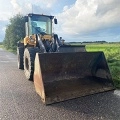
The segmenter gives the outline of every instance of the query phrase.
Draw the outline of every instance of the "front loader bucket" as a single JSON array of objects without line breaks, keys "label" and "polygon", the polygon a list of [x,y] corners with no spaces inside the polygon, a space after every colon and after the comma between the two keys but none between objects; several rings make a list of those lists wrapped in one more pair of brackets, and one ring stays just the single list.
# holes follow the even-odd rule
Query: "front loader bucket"
[{"label": "front loader bucket", "polygon": [[66,100],[76,98],[78,97],[87,95],[97,93],[114,89],[112,80],[108,66],[104,55],[103,52],[77,52],[75,53],[46,53],[42,54],[38,53],[36,54],[35,63],[34,79],[34,83],[36,91],[41,97],[42,101],[46,104],[49,104]]}]

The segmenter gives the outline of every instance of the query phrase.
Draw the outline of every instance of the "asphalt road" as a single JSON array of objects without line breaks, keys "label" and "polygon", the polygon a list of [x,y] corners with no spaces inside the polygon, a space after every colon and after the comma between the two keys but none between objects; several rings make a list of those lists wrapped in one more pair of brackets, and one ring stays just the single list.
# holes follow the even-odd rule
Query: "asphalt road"
[{"label": "asphalt road", "polygon": [[24,75],[24,71],[18,69],[17,66],[17,56],[13,54],[0,49],[0,120],[120,120],[120,91],[116,90],[92,95],[75,99],[62,102],[46,106],[41,102],[39,95],[37,95],[35,91],[33,82],[26,80],[25,76]]}]

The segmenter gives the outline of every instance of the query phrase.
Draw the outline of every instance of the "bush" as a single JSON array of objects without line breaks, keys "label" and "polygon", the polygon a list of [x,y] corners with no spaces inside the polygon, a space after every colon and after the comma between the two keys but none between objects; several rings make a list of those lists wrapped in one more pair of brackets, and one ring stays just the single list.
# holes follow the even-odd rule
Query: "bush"
[{"label": "bush", "polygon": [[25,21],[23,16],[19,14],[18,14],[12,18],[10,18],[10,24],[8,25],[7,26],[5,33],[5,37],[3,42],[3,46],[4,45],[6,49],[10,49],[15,50],[17,45],[17,42],[25,37]]}]

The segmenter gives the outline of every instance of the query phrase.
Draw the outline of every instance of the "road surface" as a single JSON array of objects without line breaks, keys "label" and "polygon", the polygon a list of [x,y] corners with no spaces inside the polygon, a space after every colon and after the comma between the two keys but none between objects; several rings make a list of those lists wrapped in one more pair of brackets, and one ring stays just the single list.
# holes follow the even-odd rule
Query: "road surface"
[{"label": "road surface", "polygon": [[24,75],[24,71],[17,68],[17,56],[4,50],[0,49],[0,120],[120,120],[120,91],[116,90],[98,94],[88,96],[75,99],[71,100],[46,106],[41,102],[39,95],[37,95],[35,91],[33,82],[26,80],[25,76]]}]

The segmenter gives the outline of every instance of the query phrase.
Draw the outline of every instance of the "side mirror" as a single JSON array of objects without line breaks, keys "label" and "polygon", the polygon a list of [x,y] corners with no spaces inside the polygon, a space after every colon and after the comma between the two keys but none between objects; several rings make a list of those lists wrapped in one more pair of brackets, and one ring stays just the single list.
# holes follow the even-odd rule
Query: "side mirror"
[{"label": "side mirror", "polygon": [[55,18],[54,20],[54,24],[57,24],[57,19]]},{"label": "side mirror", "polygon": [[24,16],[25,22],[28,22],[28,16]]}]

